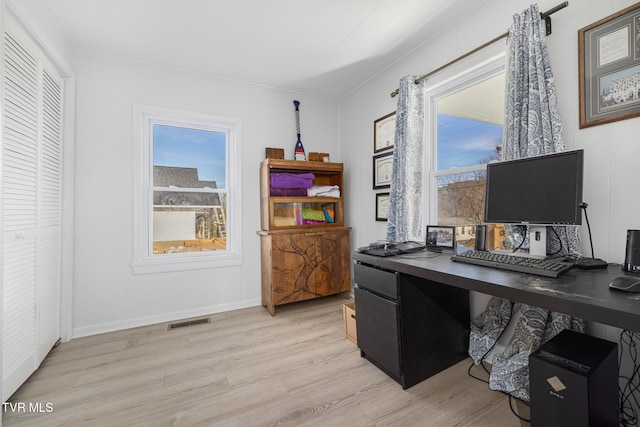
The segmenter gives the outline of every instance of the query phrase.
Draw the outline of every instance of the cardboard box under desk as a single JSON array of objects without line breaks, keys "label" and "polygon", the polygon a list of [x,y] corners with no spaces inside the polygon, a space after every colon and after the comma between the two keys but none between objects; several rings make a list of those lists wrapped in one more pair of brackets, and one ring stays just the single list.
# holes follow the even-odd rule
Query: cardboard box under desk
[{"label": "cardboard box under desk", "polygon": [[344,325],[345,337],[357,345],[356,319],[355,308],[355,303],[353,302],[343,304],[343,311]]}]

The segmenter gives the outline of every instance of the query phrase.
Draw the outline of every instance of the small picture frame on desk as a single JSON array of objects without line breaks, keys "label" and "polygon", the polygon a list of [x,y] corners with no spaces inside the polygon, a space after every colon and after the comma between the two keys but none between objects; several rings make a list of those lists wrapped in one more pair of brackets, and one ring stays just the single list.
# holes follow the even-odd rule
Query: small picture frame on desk
[{"label": "small picture frame on desk", "polygon": [[376,221],[387,221],[388,217],[390,197],[390,193],[377,193],[376,198],[375,217]]},{"label": "small picture frame on desk", "polygon": [[448,226],[428,225],[426,228],[426,245],[427,249],[433,249],[441,251],[444,249],[448,249],[452,250],[455,249],[455,227]]},{"label": "small picture frame on desk", "polygon": [[373,190],[377,189],[390,188],[392,175],[393,159],[392,152],[378,155],[373,157]]}]

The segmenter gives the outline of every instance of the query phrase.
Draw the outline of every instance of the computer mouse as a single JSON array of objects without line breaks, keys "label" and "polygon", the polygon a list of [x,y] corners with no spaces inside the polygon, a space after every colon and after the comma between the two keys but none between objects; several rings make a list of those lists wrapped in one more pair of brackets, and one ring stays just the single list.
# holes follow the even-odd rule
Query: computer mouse
[{"label": "computer mouse", "polygon": [[621,276],[614,279],[608,286],[612,289],[629,292],[640,292],[640,277],[627,276]]}]

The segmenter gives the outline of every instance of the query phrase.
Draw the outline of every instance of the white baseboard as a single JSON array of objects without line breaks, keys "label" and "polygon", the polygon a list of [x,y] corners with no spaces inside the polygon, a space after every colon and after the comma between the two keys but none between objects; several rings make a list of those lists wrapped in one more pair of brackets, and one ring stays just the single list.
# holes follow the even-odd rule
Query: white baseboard
[{"label": "white baseboard", "polygon": [[151,316],[124,320],[79,327],[74,327],[72,331],[72,339],[133,328],[194,317],[252,307],[258,306],[262,305],[259,299],[251,299],[231,303],[199,308],[195,309],[178,311]]}]

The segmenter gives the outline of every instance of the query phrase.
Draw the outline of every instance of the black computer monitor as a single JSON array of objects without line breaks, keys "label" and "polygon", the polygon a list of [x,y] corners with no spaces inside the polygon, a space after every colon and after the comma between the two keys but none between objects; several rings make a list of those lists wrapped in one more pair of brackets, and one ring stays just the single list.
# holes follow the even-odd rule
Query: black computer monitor
[{"label": "black computer monitor", "polygon": [[583,149],[501,162],[487,164],[485,208],[485,215],[484,219],[485,223],[523,224],[534,226],[541,226],[529,231],[531,246],[544,245],[542,256],[546,255],[546,225],[581,225],[581,211],[583,180]]}]

